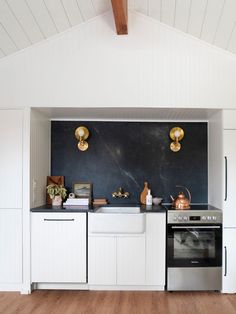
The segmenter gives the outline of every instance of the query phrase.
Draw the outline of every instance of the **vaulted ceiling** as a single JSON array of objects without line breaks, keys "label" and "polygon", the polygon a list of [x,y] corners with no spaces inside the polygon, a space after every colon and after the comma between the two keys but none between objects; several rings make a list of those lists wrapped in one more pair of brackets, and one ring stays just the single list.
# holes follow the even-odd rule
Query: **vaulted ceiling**
[{"label": "vaulted ceiling", "polygon": [[[86,21],[111,9],[111,5],[110,0],[0,0],[0,57],[4,57],[50,37],[54,35]],[[187,33],[211,44],[232,52],[236,54],[236,0],[128,0],[129,4],[129,9],[139,12],[177,29]]]}]

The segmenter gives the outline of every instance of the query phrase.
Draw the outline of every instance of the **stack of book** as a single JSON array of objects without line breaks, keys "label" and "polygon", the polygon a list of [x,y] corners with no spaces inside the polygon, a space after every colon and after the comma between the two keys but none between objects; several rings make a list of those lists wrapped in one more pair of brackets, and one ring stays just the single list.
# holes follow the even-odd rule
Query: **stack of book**
[{"label": "stack of book", "polygon": [[63,206],[68,208],[68,206],[88,206],[89,204],[89,198],[68,198],[66,202],[63,203]]},{"label": "stack of book", "polygon": [[107,199],[103,198],[98,198],[93,200],[93,204],[94,206],[99,205],[104,205],[108,204],[108,203]]}]

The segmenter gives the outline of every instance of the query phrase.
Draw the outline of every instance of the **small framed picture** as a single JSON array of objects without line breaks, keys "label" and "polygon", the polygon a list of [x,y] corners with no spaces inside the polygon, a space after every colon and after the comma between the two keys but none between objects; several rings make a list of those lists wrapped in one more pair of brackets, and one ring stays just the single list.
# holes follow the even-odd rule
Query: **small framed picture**
[{"label": "small framed picture", "polygon": [[82,183],[74,183],[73,186],[73,193],[74,193],[76,198],[89,198],[90,202],[91,201],[92,195],[92,183],[84,183],[80,182]]}]

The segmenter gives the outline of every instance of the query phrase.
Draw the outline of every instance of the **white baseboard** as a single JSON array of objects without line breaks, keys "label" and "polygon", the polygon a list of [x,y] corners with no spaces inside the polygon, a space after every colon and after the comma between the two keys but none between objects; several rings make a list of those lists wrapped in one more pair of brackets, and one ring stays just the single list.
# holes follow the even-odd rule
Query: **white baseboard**
[{"label": "white baseboard", "polygon": [[224,289],[220,291],[222,292],[220,293],[225,294],[235,294],[236,292],[236,290],[234,289],[232,290]]},{"label": "white baseboard", "polygon": [[22,287],[22,284],[20,283],[1,283],[0,286],[0,291],[21,291]]},{"label": "white baseboard", "polygon": [[165,287],[160,285],[149,285],[151,286],[142,285],[138,286],[134,285],[130,285],[126,286],[122,285],[89,285],[89,290],[102,290],[106,291],[110,290],[119,291],[164,291],[165,289]]},{"label": "white baseboard", "polygon": [[34,283],[32,287],[32,290],[42,289],[45,290],[87,290],[94,291],[98,290],[102,291],[113,291],[165,291],[165,287],[161,285],[149,285],[151,286],[142,285],[138,286],[134,285],[92,285],[85,284],[61,283]]},{"label": "white baseboard", "polygon": [[26,295],[31,294],[31,288],[23,288],[22,286],[21,293],[22,295]]},{"label": "white baseboard", "polygon": [[64,283],[34,283],[32,288],[35,290],[37,289],[56,290],[89,290],[88,284],[82,284]]}]

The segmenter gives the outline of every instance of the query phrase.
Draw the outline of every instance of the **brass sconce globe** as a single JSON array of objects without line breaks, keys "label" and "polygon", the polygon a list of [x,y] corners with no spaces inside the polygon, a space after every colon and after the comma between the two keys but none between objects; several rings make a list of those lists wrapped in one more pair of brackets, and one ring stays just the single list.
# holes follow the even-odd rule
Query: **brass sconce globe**
[{"label": "brass sconce globe", "polygon": [[184,136],[184,132],[182,128],[178,127],[175,127],[170,130],[170,138],[174,141],[170,143],[170,148],[173,152],[177,152],[181,149],[181,145],[179,141],[181,141],[182,140]]},{"label": "brass sconce globe", "polygon": [[88,145],[89,146],[87,141],[86,140],[89,136],[89,131],[85,126],[82,126],[78,127],[75,131],[75,136],[79,142],[78,143],[78,149],[82,151],[86,151],[88,149]]}]

